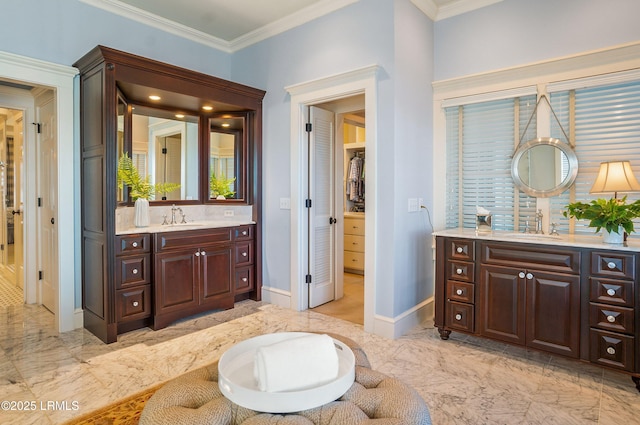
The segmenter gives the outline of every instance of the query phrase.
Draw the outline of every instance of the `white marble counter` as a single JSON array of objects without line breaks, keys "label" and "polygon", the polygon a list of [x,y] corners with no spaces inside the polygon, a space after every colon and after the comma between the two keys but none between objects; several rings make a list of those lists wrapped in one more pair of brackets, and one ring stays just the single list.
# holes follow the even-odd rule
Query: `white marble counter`
[{"label": "white marble counter", "polygon": [[185,223],[172,224],[166,225],[156,224],[145,227],[128,227],[123,229],[119,229],[116,233],[117,235],[121,235],[143,233],[154,233],[178,231],[194,230],[212,228],[232,227],[250,224],[255,224],[255,221],[243,219],[237,219],[235,220],[197,221]]},{"label": "white marble counter", "polygon": [[623,244],[612,244],[602,243],[602,235],[587,236],[589,235],[580,235],[562,234],[558,235],[538,234],[527,234],[515,232],[493,230],[492,232],[480,233],[475,231],[475,229],[463,228],[456,228],[433,232],[433,236],[459,237],[471,239],[490,240],[509,242],[514,242],[532,244],[574,247],[603,249],[627,251],[640,252],[640,240],[632,238]]}]

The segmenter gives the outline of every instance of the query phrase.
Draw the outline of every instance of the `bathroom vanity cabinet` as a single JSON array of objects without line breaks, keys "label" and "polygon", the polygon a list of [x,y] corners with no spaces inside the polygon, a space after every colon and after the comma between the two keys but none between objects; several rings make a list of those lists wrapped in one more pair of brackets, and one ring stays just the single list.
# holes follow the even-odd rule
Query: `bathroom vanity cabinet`
[{"label": "bathroom vanity cabinet", "polygon": [[640,391],[640,289],[637,282],[640,253],[640,247],[603,245],[598,237],[568,237],[562,242],[552,238],[517,241],[507,233],[494,232],[487,235],[456,229],[436,233],[435,324],[442,339],[448,339],[451,332],[456,331],[501,341],[597,364],[630,374]]},{"label": "bathroom vanity cabinet", "polygon": [[[81,181],[82,300],[84,326],[106,343],[115,342],[118,334],[146,326],[160,328],[179,317],[214,308],[231,308],[235,300],[250,298],[259,300],[261,295],[261,251],[255,247],[261,247],[261,162],[262,106],[264,91],[193,71],[101,46],[97,46],[74,64],[80,71],[80,139]],[[151,206],[191,205],[212,206],[250,206],[253,225],[239,230],[252,233],[250,239],[235,238],[236,226],[222,230],[178,231],[155,234],[141,230],[137,235],[116,235],[116,208],[134,206],[127,188],[117,186],[117,166],[119,157],[124,154],[131,155],[142,146],[146,151],[144,175],[153,174],[153,181],[180,183],[181,189],[158,195]],[[219,200],[210,185],[222,171],[233,174],[233,186],[225,199]],[[159,179],[171,170],[179,181]],[[167,154],[169,148],[178,145],[177,153]]]}]

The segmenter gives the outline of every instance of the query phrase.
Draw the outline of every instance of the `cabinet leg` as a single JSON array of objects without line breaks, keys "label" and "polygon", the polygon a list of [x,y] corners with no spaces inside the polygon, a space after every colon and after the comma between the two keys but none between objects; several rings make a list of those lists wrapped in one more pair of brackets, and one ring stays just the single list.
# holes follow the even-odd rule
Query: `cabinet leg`
[{"label": "cabinet leg", "polygon": [[442,340],[448,340],[451,332],[450,330],[446,330],[443,328],[438,328],[438,331]]},{"label": "cabinet leg", "polygon": [[631,377],[631,378],[635,384],[636,385],[636,389],[640,392],[640,377],[634,376]]}]

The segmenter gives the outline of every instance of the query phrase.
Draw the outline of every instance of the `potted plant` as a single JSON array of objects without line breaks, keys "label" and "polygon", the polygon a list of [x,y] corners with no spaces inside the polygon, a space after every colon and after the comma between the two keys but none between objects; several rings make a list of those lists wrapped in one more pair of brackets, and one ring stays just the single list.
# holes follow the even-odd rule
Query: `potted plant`
[{"label": "potted plant", "polygon": [[566,217],[573,217],[577,219],[585,219],[590,220],[589,227],[595,227],[597,232],[604,227],[603,238],[604,243],[623,243],[623,232],[629,234],[635,231],[632,219],[640,217],[640,199],[627,205],[626,196],[621,199],[613,198],[608,200],[604,199],[597,199],[587,203],[581,202],[577,202],[567,205],[566,210],[562,213]]},{"label": "potted plant", "polygon": [[211,197],[217,199],[226,199],[233,196],[236,192],[231,190],[231,185],[236,179],[235,177],[229,179],[223,174],[219,177],[212,173],[209,180]]},{"label": "potted plant", "polygon": [[125,184],[129,187],[129,194],[135,203],[134,225],[137,227],[144,227],[149,225],[149,201],[157,193],[167,193],[175,190],[179,188],[181,184],[168,182],[164,183],[158,183],[152,184],[148,175],[143,178],[128,155],[128,153],[123,153],[119,159],[117,173],[117,180],[118,188],[122,189]]}]

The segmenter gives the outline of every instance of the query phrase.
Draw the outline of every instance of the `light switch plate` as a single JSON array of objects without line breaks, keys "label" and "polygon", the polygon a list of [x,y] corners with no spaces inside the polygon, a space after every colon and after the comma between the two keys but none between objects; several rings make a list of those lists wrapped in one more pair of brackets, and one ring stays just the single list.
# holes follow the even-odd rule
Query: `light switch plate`
[{"label": "light switch plate", "polygon": [[290,202],[290,198],[280,198],[279,203],[280,210],[281,209],[286,210],[290,210],[291,207]]}]

